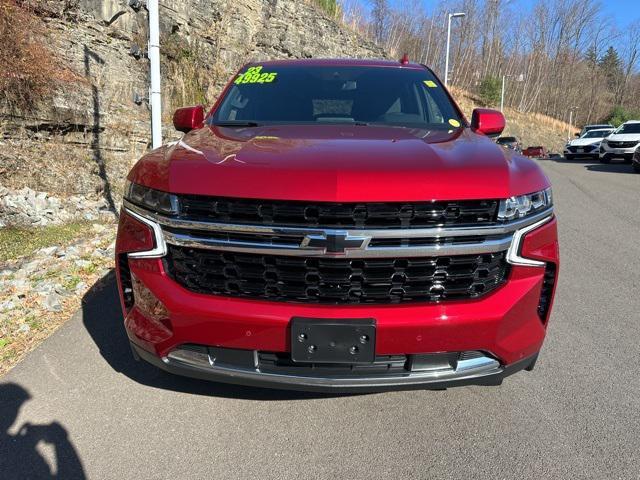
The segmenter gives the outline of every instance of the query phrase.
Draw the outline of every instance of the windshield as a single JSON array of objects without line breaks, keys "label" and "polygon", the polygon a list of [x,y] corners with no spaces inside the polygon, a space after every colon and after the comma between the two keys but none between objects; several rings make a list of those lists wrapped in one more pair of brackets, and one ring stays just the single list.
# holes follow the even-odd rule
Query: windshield
[{"label": "windshield", "polygon": [[584,134],[582,138],[603,138],[611,133],[611,130],[606,130],[608,131],[602,130],[592,130]]},{"label": "windshield", "polygon": [[299,65],[257,66],[246,69],[237,76],[212,119],[213,124],[366,124],[438,129],[448,129],[461,127],[463,121],[436,78],[427,69],[351,66],[303,66]]},{"label": "windshield", "polygon": [[640,123],[628,123],[630,124],[625,124],[621,125],[615,133],[618,134],[636,134],[640,133]]},{"label": "windshield", "polygon": [[498,138],[497,143],[501,144],[508,143],[517,143],[517,139],[514,137],[500,137],[502,138]]}]

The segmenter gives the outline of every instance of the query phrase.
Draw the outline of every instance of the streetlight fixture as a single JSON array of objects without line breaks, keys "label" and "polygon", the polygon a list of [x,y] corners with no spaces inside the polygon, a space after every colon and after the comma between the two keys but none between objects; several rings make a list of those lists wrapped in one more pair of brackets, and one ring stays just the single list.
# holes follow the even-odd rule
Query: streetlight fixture
[{"label": "streetlight fixture", "polygon": [[448,84],[449,64],[450,41],[451,33],[451,22],[453,18],[465,17],[466,13],[462,12],[458,12],[456,13],[449,13],[448,16],[447,39],[446,49],[445,70],[444,80],[445,88]]}]

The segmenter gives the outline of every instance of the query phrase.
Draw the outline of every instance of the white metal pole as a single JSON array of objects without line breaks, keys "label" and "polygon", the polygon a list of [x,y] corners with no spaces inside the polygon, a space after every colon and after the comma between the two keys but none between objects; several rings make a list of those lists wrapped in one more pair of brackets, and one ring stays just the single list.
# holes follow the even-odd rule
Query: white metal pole
[{"label": "white metal pole", "polygon": [[500,107],[500,111],[503,112],[504,106],[505,86],[506,75],[503,75],[502,78],[501,100]]},{"label": "white metal pole", "polygon": [[569,123],[569,127],[567,137],[567,141],[569,141],[572,127],[573,111],[573,109],[570,109]]},{"label": "white metal pole", "polygon": [[447,35],[446,52],[445,67],[444,84],[446,88],[448,86],[449,56],[450,48],[451,26],[452,14],[448,14],[448,22]]},{"label": "white metal pole", "polygon": [[150,77],[151,81],[149,98],[150,96],[152,136],[152,145],[153,149],[159,148],[162,144],[161,101],[161,84],[160,61],[159,0],[148,0],[147,5],[149,16],[149,42],[148,55],[150,62]]}]

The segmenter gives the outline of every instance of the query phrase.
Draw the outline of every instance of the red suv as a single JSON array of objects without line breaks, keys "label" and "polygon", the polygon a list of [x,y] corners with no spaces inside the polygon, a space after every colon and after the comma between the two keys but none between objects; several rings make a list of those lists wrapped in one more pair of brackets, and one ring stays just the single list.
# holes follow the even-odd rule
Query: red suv
[{"label": "red suv", "polygon": [[556,285],[559,257],[550,183],[536,163],[491,141],[505,128],[500,112],[478,109],[469,123],[435,74],[423,65],[369,60],[270,61],[246,66],[234,77],[207,116],[201,107],[181,109],[173,116],[176,128],[186,133],[181,140],[146,154],[129,173],[117,239],[117,272],[125,325],[135,356],[176,374],[246,385],[321,391],[382,390],[396,388],[438,388],[466,384],[495,385],[517,370],[533,368],[544,339]]},{"label": "red suv", "polygon": [[521,152],[525,156],[533,158],[548,158],[548,153],[545,147],[541,146],[530,146]]}]

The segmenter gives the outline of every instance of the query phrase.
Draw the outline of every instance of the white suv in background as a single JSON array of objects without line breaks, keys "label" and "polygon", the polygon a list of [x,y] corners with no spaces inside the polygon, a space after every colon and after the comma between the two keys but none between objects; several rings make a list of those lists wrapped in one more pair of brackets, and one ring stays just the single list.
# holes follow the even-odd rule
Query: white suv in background
[{"label": "white suv in background", "polygon": [[613,130],[614,129],[613,125],[609,124],[592,124],[588,125],[585,125],[582,129],[579,134],[576,134],[576,137],[583,137],[585,133],[586,133],[592,130],[599,129],[609,129]]},{"label": "white suv in background", "polygon": [[571,160],[575,158],[584,157],[598,159],[601,141],[615,130],[611,127],[604,129],[596,129],[590,130],[585,133],[579,138],[569,141],[564,148],[564,156],[567,160]]},{"label": "white suv in background", "polygon": [[623,158],[626,163],[631,163],[634,155],[640,143],[640,121],[634,120],[623,124],[608,137],[601,142],[599,156],[601,163],[610,163],[611,159],[616,158]]}]

